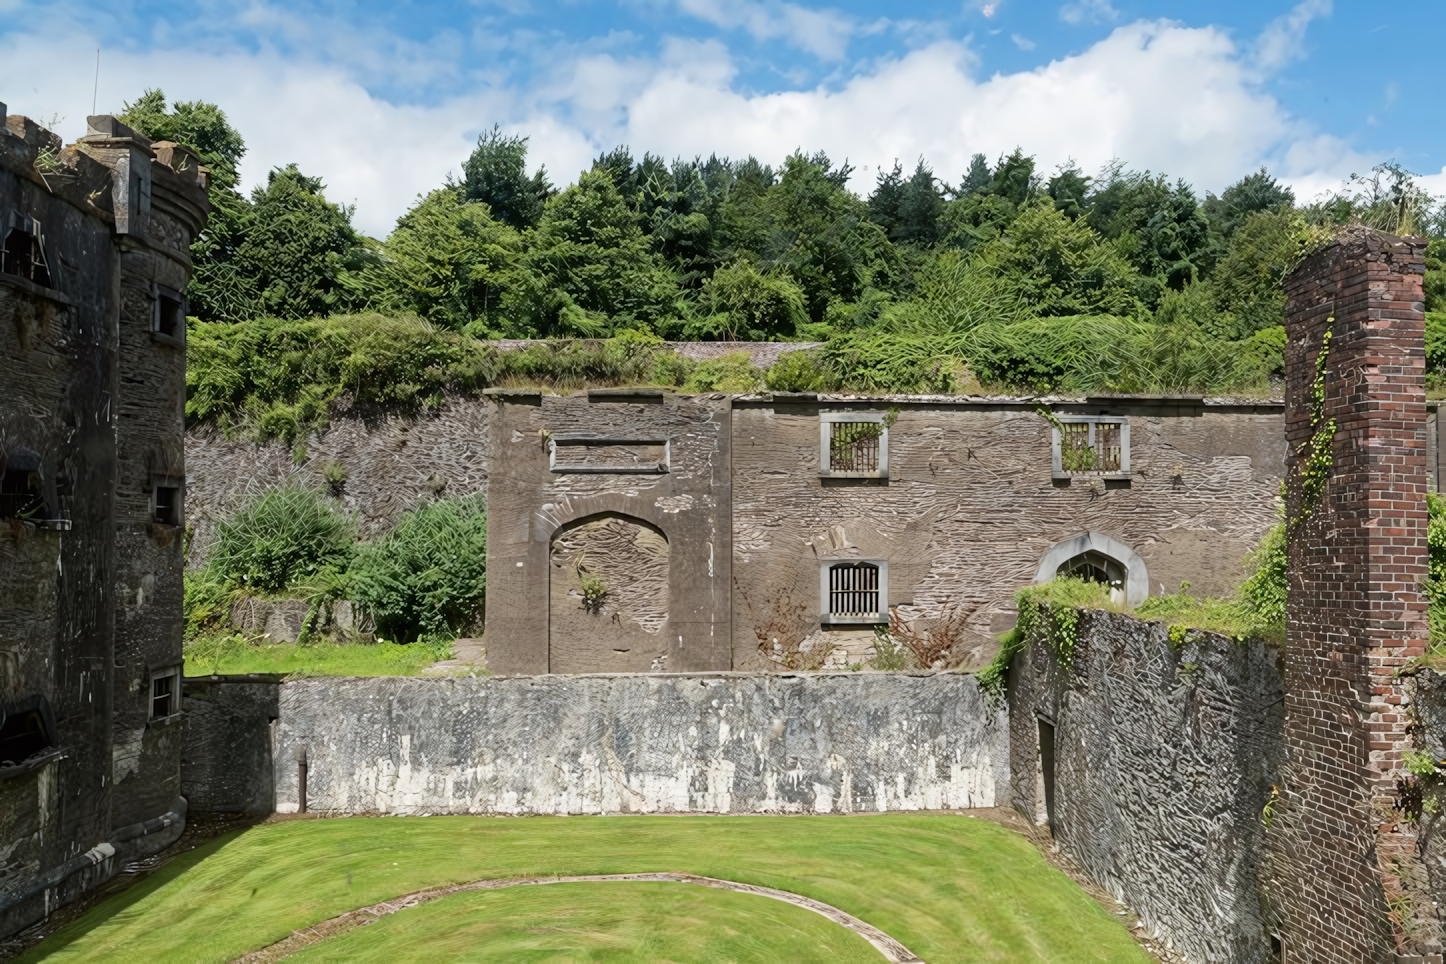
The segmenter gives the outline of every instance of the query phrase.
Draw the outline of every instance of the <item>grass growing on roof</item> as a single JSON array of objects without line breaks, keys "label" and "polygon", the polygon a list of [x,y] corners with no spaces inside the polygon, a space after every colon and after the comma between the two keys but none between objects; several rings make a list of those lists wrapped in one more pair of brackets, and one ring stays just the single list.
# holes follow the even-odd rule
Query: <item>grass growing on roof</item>
[{"label": "grass growing on roof", "polygon": [[245,674],[278,674],[299,677],[326,676],[411,676],[440,660],[453,658],[451,644],[446,642],[343,644],[322,641],[309,644],[254,644],[241,635],[202,637],[189,641],[184,648],[184,672],[186,676]]},{"label": "grass growing on roof", "polygon": [[877,964],[881,957],[862,937],[814,912],[767,897],[677,883],[604,882],[555,884],[456,894],[405,912],[389,915],[371,925],[310,947],[289,959],[300,964],[394,964],[405,961],[515,962],[521,960],[553,959],[628,962],[686,961],[701,964],[775,964],[779,961],[827,961],[842,964]]},{"label": "grass growing on roof", "polygon": [[[26,954],[21,960],[64,962],[143,960],[154,964],[224,962],[346,911],[438,885],[492,878],[642,872],[684,872],[781,889],[823,901],[877,926],[932,964],[959,962],[1149,962],[1122,925],[1018,835],[989,821],[942,814],[885,814],[848,817],[709,816],[520,818],[452,817],[317,820],[263,825],[207,845],[132,890],[103,903]],[[422,943],[407,960],[447,961]]]}]

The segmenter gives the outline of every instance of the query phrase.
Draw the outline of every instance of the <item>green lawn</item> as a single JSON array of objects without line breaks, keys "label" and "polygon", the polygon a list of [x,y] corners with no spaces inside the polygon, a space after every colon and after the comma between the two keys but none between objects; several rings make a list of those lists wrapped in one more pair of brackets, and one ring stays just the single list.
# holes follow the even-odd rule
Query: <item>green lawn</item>
[{"label": "green lawn", "polygon": [[816,913],[766,897],[678,883],[568,883],[456,894],[394,915],[306,949],[290,959],[303,964],[395,964],[430,961],[503,962],[562,960],[633,962],[640,964],[663,961],[776,964],[780,961],[828,961],[840,964],[878,964],[884,959],[862,937]]},{"label": "green lawn", "polygon": [[[433,886],[491,878],[680,871],[797,892],[835,906],[880,928],[929,962],[1149,962],[1125,929],[1018,835],[987,820],[940,814],[885,814],[847,817],[417,817],[310,820],[264,825],[213,842],[177,859],[147,880],[110,900],[33,949],[21,961],[223,962],[281,939],[294,931],[353,909]],[[452,896],[427,907],[403,910],[385,924],[369,925],[348,941],[412,926],[405,917],[433,915],[445,940],[458,934],[456,916],[444,920]],[[537,913],[501,903],[521,899],[552,900],[542,894],[497,899],[499,915]],[[581,933],[595,922],[565,914],[555,926]],[[710,895],[699,898],[718,915],[730,908]],[[504,920],[497,932],[499,940],[514,940]],[[455,906],[494,899],[466,895]],[[454,960],[427,947],[427,960]],[[792,955],[793,960],[830,960],[826,957]],[[608,946],[599,935],[593,949]],[[771,931],[754,935],[772,941]]]},{"label": "green lawn", "polygon": [[184,671],[187,676],[239,674],[283,674],[291,676],[412,676],[437,661],[452,658],[451,643],[419,643],[403,644],[384,642],[367,644],[320,642],[309,644],[254,644],[239,636],[217,636],[187,642],[184,652]]}]

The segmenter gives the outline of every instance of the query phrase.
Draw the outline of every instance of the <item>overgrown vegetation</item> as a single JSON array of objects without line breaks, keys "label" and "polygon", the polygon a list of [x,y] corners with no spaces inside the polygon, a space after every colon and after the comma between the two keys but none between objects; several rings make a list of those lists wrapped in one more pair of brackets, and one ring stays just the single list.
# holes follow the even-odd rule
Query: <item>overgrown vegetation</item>
[{"label": "overgrown vegetation", "polygon": [[451,639],[460,633],[481,626],[486,584],[486,511],[480,496],[427,502],[405,514],[383,539],[361,546],[346,578],[345,593],[372,613],[381,636],[398,641]]},{"label": "overgrown vegetation", "polygon": [[[1446,214],[1409,171],[1389,163],[1304,206],[1263,169],[1202,200],[1186,183],[1114,163],[1092,176],[1070,164],[1046,174],[1020,149],[993,161],[977,155],[959,182],[946,184],[921,160],[911,174],[896,165],[855,195],[851,167],[798,151],[775,167],[751,157],[666,160],[620,147],[602,155],[568,187],[555,188],[543,170],[528,170],[526,138],[489,130],[462,164],[463,176],[421,196],[385,240],[364,239],[351,225],[351,211],[326,200],[323,184],[292,166],[278,168],[246,198],[236,188],[244,141],[215,104],[168,103],[160,91],[148,91],[121,115],[144,133],[193,145],[213,170],[211,220],[193,249],[190,419],[292,440],[322,426],[335,403],[422,407],[490,385],[529,384],[568,389],[594,384],[658,384],[700,391],[779,390],[1109,392],[1262,392],[1283,372],[1283,277],[1299,259],[1349,222],[1427,235],[1428,368],[1435,386],[1446,385]],[[787,357],[766,374],[738,362],[689,365],[657,347],[660,339],[820,340],[822,350]],[[584,339],[518,353],[498,352],[489,338]]]},{"label": "overgrown vegetation", "polygon": [[[205,568],[185,574],[185,606],[187,671],[217,672],[325,672],[328,666],[350,675],[410,672],[439,658],[434,651],[462,633],[481,628],[486,582],[486,513],[480,496],[430,501],[402,515],[394,528],[376,541],[357,543],[355,524],[318,490],[283,486],[260,493],[231,519],[220,523]],[[306,599],[310,604],[297,645],[265,644],[236,635],[228,626],[236,603],[244,596],[281,596]],[[372,618],[383,648],[368,645],[366,654],[344,652],[319,636],[323,616],[336,600],[353,600]],[[405,656],[385,647],[416,641],[426,643]]]}]

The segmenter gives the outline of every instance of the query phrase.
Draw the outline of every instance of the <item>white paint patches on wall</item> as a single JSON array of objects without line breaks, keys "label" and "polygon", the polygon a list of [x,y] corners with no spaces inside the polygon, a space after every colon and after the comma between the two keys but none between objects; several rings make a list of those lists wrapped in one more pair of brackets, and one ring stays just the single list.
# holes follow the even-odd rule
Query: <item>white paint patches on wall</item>
[{"label": "white paint patches on wall", "polygon": [[759,813],[818,813],[989,807],[1008,774],[1006,713],[988,706],[971,676],[857,674],[778,676],[724,675],[710,676],[537,677],[508,679],[398,679],[297,681],[282,685],[275,763],[278,812],[296,810],[296,762],[302,746],[308,751],[308,809],[335,813],[442,814]]}]

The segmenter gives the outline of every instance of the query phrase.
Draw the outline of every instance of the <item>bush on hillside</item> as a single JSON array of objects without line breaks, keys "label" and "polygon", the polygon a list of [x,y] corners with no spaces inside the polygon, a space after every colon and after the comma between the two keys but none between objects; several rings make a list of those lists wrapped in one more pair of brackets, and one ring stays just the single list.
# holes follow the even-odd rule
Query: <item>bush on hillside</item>
[{"label": "bush on hillside", "polygon": [[217,581],[264,593],[277,593],[294,586],[326,569],[341,570],[350,561],[355,533],[354,523],[330,505],[316,491],[295,487],[268,489],[229,520],[217,524],[217,538],[206,567]]},{"label": "bush on hillside", "polygon": [[486,576],[486,511],[481,496],[428,502],[403,515],[393,530],[379,541],[361,546],[349,572],[347,589],[352,599],[364,605],[374,618],[379,635],[396,642],[447,639],[480,624],[485,598]]}]

